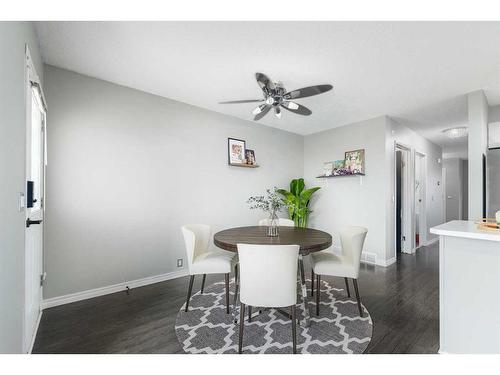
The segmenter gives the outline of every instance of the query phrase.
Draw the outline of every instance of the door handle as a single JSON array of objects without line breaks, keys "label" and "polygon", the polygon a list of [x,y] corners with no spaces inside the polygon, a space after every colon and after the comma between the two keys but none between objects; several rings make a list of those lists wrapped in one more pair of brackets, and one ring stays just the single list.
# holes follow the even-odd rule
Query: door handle
[{"label": "door handle", "polygon": [[26,227],[28,228],[31,226],[29,225],[37,224],[41,224],[43,220],[30,220],[29,217],[26,221]]}]

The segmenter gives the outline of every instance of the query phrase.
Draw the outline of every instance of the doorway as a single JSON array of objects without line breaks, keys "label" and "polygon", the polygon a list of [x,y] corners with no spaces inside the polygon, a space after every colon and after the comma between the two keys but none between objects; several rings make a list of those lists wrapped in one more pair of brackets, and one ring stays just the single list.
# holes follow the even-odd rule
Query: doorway
[{"label": "doorway", "polygon": [[396,255],[403,253],[411,253],[411,212],[410,198],[411,198],[409,165],[410,157],[410,149],[402,145],[396,144],[395,151],[395,229]]},{"label": "doorway", "polygon": [[23,351],[29,353],[32,347],[41,315],[42,286],[44,278],[43,265],[43,236],[45,163],[45,133],[46,113],[41,84],[31,59],[28,48],[26,50],[26,172],[25,211],[26,215],[25,238],[25,285]]}]

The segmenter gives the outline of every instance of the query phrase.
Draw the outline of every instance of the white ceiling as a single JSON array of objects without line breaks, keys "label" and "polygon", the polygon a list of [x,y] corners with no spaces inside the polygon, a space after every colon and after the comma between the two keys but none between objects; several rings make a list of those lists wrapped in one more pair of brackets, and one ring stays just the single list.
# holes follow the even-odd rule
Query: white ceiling
[{"label": "white ceiling", "polygon": [[253,104],[222,105],[217,102],[225,100],[260,98],[261,92],[254,79],[254,72],[264,72],[274,80],[283,82],[288,90],[316,84],[334,84],[334,90],[318,96],[296,100],[314,111],[308,118],[284,111],[281,121],[268,114],[260,123],[300,134],[308,134],[385,114],[414,129],[445,148],[461,148],[464,141],[452,141],[443,136],[441,131],[452,126],[467,125],[466,93],[484,88],[490,105],[500,105],[500,22],[37,22],[37,28],[45,62],[59,67],[248,120],[252,119]]}]

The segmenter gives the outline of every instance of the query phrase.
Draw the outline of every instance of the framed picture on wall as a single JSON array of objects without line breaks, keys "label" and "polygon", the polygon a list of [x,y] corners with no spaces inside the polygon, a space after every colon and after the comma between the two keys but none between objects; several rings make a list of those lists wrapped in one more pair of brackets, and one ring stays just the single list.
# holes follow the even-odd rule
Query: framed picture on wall
[{"label": "framed picture on wall", "polygon": [[356,150],[350,151],[345,152],[344,167],[348,173],[353,174],[365,174],[365,150],[363,149]]},{"label": "framed picture on wall", "polygon": [[331,173],[335,176],[337,176],[345,174],[345,170],[344,166],[345,164],[345,160],[335,160],[337,161],[333,161],[333,173]]},{"label": "framed picture on wall", "polygon": [[255,153],[254,150],[247,149],[246,148],[245,153],[246,164],[251,165],[255,165],[256,163]]},{"label": "framed picture on wall", "polygon": [[245,142],[246,141],[232,138],[228,138],[228,164],[245,164]]}]

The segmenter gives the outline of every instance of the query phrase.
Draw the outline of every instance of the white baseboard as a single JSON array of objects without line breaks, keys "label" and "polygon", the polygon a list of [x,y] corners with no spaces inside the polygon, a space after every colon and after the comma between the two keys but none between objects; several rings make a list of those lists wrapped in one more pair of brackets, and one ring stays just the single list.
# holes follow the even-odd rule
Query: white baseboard
[{"label": "white baseboard", "polygon": [[394,258],[379,261],[377,264],[378,265],[385,267],[387,267],[395,263],[397,259],[396,257],[392,257]]},{"label": "white baseboard", "polygon": [[[396,262],[396,257],[387,260],[383,259],[379,259],[378,254],[370,252],[366,252],[364,251],[361,256],[361,262],[366,264],[382,266],[382,267],[386,267]],[[340,247],[332,247],[333,252],[341,254],[341,250]]]},{"label": "white baseboard", "polygon": [[434,238],[430,240],[429,240],[423,245],[425,246],[429,246],[439,241],[439,237],[435,237],[437,238]]},{"label": "white baseboard", "polygon": [[144,278],[125,282],[108,286],[98,288],[74,293],[66,295],[46,299],[42,301],[42,309],[46,309],[52,307],[101,296],[117,292],[126,290],[128,286],[131,289],[156,283],[181,277],[188,275],[188,269],[182,269],[182,270],[159,275]]}]

